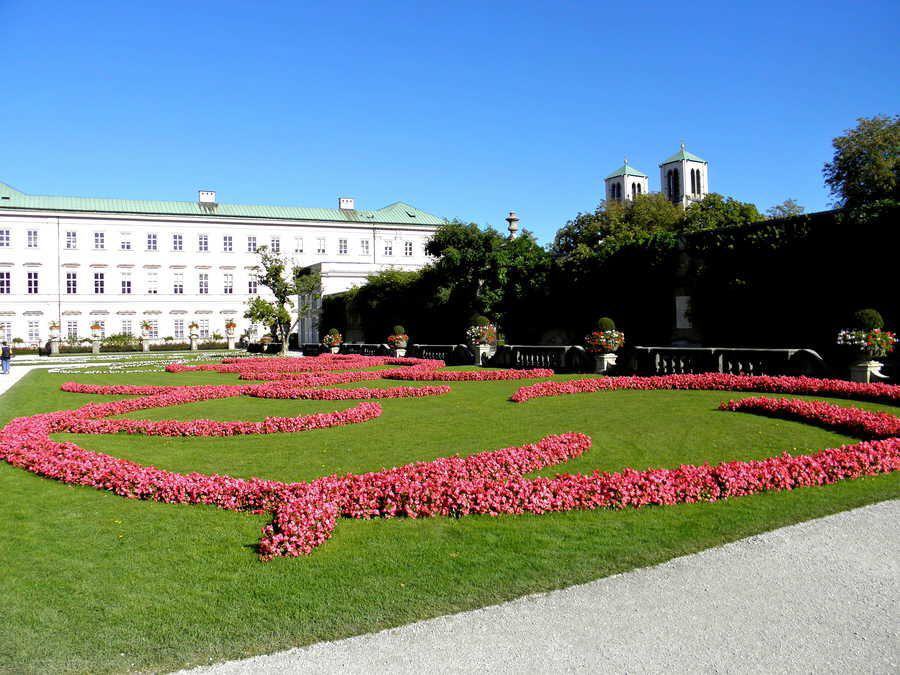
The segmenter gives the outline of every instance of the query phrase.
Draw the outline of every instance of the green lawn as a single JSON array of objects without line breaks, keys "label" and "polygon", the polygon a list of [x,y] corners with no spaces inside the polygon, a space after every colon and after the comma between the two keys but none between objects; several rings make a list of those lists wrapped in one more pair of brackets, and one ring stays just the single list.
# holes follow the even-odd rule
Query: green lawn
[{"label": "green lawn", "polygon": [[[900,496],[900,475],[889,475],[787,493],[764,494],[715,504],[493,518],[469,516],[458,519],[339,521],[333,537],[309,557],[260,563],[254,549],[267,518],[197,506],[177,506],[128,500],[87,488],[67,486],[0,464],[0,671],[116,671],[178,668],[358,634],[566,586],[660,561],[795,522]],[[585,456],[541,473],[637,468],[765,457],[784,450],[808,451],[853,441],[843,436],[802,424],[716,410],[730,394],[719,392],[612,392],[542,399],[516,405],[505,400],[522,382],[451,383],[452,393],[444,397],[382,401],[384,416],[368,423],[299,434],[228,438],[178,439],[113,436],[69,436],[84,447],[177,471],[222,472],[244,477],[303,480],[333,472],[373,470],[417,460],[514,445],[557,432],[582,431],[592,436],[595,447]],[[0,400],[0,420],[110,399],[59,392],[62,381],[150,384],[236,383],[236,376],[215,374],[53,375],[36,370]],[[348,408],[352,403],[235,398],[134,413],[136,418],[255,418]],[[859,404],[895,413],[895,407]],[[399,383],[371,382],[368,387]]]}]

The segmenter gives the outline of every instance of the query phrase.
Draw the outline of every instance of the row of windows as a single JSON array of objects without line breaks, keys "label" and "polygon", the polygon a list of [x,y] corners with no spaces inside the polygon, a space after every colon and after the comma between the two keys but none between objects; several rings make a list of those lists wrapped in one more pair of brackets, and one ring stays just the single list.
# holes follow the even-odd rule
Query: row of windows
[{"label": "row of windows", "polygon": [[[110,320],[92,320],[85,322],[74,320],[65,321],[62,337],[69,339],[77,339],[95,333],[101,340],[109,333],[118,333],[137,336],[136,327],[143,333],[142,321],[138,322],[132,319],[121,319],[115,327]],[[172,337],[176,339],[185,339],[190,337],[191,323],[197,323],[197,328],[193,329],[200,339],[212,337],[209,319],[195,319],[190,321],[178,318],[172,320],[166,329],[170,332],[163,336],[160,329],[160,322],[157,318],[148,320],[149,327],[146,332],[148,338]],[[41,321],[29,319],[26,323],[26,341],[30,343],[40,342],[41,338]],[[0,321],[0,339],[9,343],[12,339],[12,321]],[[91,325],[98,325],[99,329],[95,330],[91,329]],[[224,326],[216,331],[224,334]]]},{"label": "row of windows", "polygon": [[[107,272],[94,272],[92,279],[93,294],[105,294],[107,290]],[[79,293],[79,277],[77,272],[66,272],[65,281],[65,291],[69,296]],[[36,294],[40,292],[39,273],[28,271],[26,275],[26,294]],[[158,272],[147,272],[145,292],[149,294],[158,294],[160,288]],[[132,273],[123,271],[119,277],[121,294],[132,294],[133,290]],[[197,278],[197,293],[202,294],[210,294],[210,273],[200,272]],[[183,272],[177,272],[172,275],[171,293],[176,294],[184,294],[185,284]],[[0,294],[11,294],[12,290],[11,272],[3,271],[0,274]],[[234,274],[224,273],[221,282],[221,293],[226,294],[234,294]],[[248,280],[247,293],[253,295],[258,293],[258,281],[254,276]]]},{"label": "row of windows", "polygon": [[[610,185],[610,199],[617,201],[622,201],[622,184],[617,182]],[[631,182],[631,198],[633,199],[638,195],[642,194],[642,185],[638,182]]]},{"label": "row of windows", "polygon": [[[106,232],[92,232],[93,250],[107,250]],[[145,251],[158,251],[160,243],[158,233],[147,233],[145,243]],[[172,251],[185,251],[184,235],[180,233],[172,233],[170,243]],[[65,249],[74,250],[78,248],[78,231],[66,231],[65,236]],[[197,234],[197,252],[210,252],[209,234]],[[34,249],[38,248],[38,230],[26,230],[26,247]],[[119,239],[119,250],[126,251],[133,250],[133,238],[124,232]],[[255,235],[249,235],[246,240],[246,252],[255,253],[262,244]],[[11,229],[0,229],[0,247],[10,247],[12,242]],[[222,235],[222,252],[234,252],[234,235]],[[370,239],[359,239],[358,255],[370,256]],[[281,238],[272,236],[268,241],[269,250],[275,253],[281,253]],[[337,253],[341,255],[349,254],[349,240],[341,237],[337,244]],[[315,254],[327,254],[326,238],[316,238]],[[414,243],[410,241],[403,241],[403,255],[414,256]],[[294,253],[304,253],[304,239],[297,236],[294,240]],[[383,243],[385,256],[393,256],[393,240],[385,239]]]}]

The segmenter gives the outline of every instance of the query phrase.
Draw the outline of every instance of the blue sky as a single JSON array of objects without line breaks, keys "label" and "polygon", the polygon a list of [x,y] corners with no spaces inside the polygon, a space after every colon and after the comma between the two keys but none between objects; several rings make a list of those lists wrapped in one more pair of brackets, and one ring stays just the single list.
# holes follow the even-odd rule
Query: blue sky
[{"label": "blue sky", "polygon": [[339,195],[355,196],[359,208],[377,208],[401,199],[436,214],[500,226],[510,208],[545,242],[575,213],[593,209],[602,197],[602,177],[622,164],[623,156],[650,176],[652,190],[659,190],[658,162],[676,151],[680,142],[710,162],[711,189],[767,208],[791,196],[812,211],[829,207],[820,168],[831,156],[830,140],[863,116],[900,112],[900,3],[763,2],[743,3],[320,2],[35,2],[0,0],[0,62],[4,63],[0,104],[0,179],[28,193],[193,200],[199,187],[217,189],[222,202],[334,206]]}]

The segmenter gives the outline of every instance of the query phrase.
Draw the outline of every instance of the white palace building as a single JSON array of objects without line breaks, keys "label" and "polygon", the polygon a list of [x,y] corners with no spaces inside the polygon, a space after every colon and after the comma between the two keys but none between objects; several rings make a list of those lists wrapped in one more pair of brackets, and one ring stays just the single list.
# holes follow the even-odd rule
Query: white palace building
[{"label": "white palace building", "polygon": [[[313,266],[321,272],[323,294],[337,293],[363,283],[368,275],[390,268],[417,270],[429,261],[424,245],[445,220],[400,202],[373,211],[357,209],[352,198],[340,198],[338,209],[220,204],[214,191],[200,191],[196,202],[152,201],[29,195],[0,182],[0,339],[9,341],[17,337],[29,344],[43,344],[49,339],[51,322],[59,325],[62,338],[92,336],[91,325],[100,325],[99,336],[121,333],[140,335],[143,322],[150,323],[150,338],[185,340],[193,322],[201,339],[224,333],[227,320],[237,323],[236,334],[257,329],[242,317],[249,297],[268,292],[256,282],[257,248],[264,245],[302,266]],[[304,320],[299,325],[301,342],[318,341],[318,331],[314,321]]]}]

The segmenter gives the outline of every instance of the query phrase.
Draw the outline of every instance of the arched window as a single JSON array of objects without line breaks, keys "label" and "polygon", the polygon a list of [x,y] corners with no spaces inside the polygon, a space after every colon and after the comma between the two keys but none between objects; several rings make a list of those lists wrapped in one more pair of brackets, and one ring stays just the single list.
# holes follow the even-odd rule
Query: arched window
[{"label": "arched window", "polygon": [[695,171],[693,168],[690,170],[691,192],[692,196],[697,194],[696,185]]},{"label": "arched window", "polygon": [[669,170],[666,175],[666,195],[671,201],[673,193],[672,170]]},{"label": "arched window", "polygon": [[642,194],[642,186],[639,182],[637,185],[637,193],[638,195]]},{"label": "arched window", "polygon": [[634,199],[637,193],[637,187],[635,182],[632,182],[631,189],[632,196],[632,200]]},{"label": "arched window", "polygon": [[698,196],[702,195],[701,178],[701,173],[700,169],[697,169],[696,177],[697,187],[697,192]]}]

